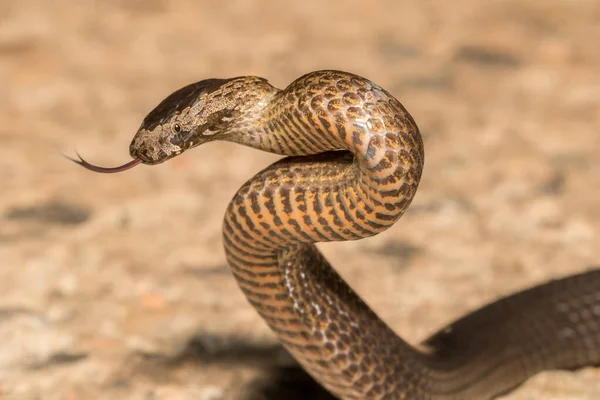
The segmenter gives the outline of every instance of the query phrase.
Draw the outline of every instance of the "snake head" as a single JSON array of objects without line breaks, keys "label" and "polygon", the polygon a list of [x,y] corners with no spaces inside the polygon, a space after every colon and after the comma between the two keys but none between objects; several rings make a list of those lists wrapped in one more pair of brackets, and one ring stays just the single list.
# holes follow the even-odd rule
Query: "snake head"
[{"label": "snake head", "polygon": [[180,89],[171,94],[146,116],[132,141],[130,145],[130,155],[135,159],[139,159],[146,164],[158,164],[176,156],[189,149],[210,141],[219,139],[221,133],[225,132],[237,116],[237,103],[234,96],[224,96],[228,88],[234,86],[236,78],[231,79],[209,79],[191,84]]},{"label": "snake head", "polygon": [[78,155],[78,159],[65,157],[89,170],[105,173],[114,173],[124,171],[142,163],[152,165],[159,164],[184,152],[189,149],[213,140],[226,140],[243,142],[235,134],[240,128],[240,116],[256,114],[256,107],[262,107],[263,102],[255,100],[273,94],[276,90],[262,78],[254,77],[239,77],[228,79],[207,79],[186,86],[176,91],[167,97],[145,117],[130,145],[130,154],[134,160],[117,167],[104,167],[91,164]]}]

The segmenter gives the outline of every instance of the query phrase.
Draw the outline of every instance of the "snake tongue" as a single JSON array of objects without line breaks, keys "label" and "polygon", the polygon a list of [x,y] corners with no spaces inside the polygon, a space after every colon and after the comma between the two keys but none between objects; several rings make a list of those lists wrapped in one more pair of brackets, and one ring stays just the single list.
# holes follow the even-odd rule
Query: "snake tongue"
[{"label": "snake tongue", "polygon": [[78,160],[65,155],[62,156],[78,164],[91,171],[102,173],[116,173],[128,170],[143,162],[140,158],[135,158],[131,161],[124,164],[120,166],[114,167],[103,167],[94,165],[88,162],[84,159],[76,151],[77,157],[80,159]]}]

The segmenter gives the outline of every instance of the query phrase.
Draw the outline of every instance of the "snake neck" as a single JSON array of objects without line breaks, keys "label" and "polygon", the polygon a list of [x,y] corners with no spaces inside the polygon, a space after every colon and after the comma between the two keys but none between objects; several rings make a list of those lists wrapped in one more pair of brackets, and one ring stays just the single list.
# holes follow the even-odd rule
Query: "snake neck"
[{"label": "snake neck", "polygon": [[[367,227],[355,238],[370,236],[379,232],[390,226],[401,216],[412,200],[418,186],[424,161],[423,143],[416,123],[400,102],[376,84],[354,75],[335,71],[320,71],[299,78],[283,90],[276,89],[265,81],[253,80],[247,89],[247,97],[255,105],[235,127],[225,139],[268,152],[290,156],[304,156],[321,154],[329,151],[344,150],[352,153],[354,160],[346,157],[345,161],[334,157],[328,162],[335,165],[319,169],[309,177],[298,171],[292,172],[294,185],[298,189],[332,188],[339,193],[333,201],[350,201],[364,207],[362,216]],[[319,241],[352,239],[348,237],[321,237]],[[307,159],[303,164],[316,161]]]}]

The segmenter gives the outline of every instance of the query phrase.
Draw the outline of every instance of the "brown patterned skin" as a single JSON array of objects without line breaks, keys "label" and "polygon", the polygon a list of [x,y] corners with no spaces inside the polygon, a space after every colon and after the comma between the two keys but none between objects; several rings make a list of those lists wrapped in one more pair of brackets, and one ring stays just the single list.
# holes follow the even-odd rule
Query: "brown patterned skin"
[{"label": "brown patterned skin", "polygon": [[299,78],[282,91],[261,78],[253,77],[201,81],[173,93],[145,118],[129,149],[133,158],[147,164],[158,164],[206,141],[227,140],[270,152],[290,156],[266,168],[242,186],[229,205],[223,227],[225,250],[230,267],[245,295],[289,351],[315,379],[340,399],[487,399],[511,389],[542,369],[575,368],[600,363],[600,269],[554,281],[495,302],[453,323],[416,348],[399,338],[348,286],[315,248],[314,242],[363,239],[386,230],[400,218],[409,205],[417,189],[424,163],[423,145],[417,125],[399,101],[377,85],[359,76],[339,71],[317,71]]}]

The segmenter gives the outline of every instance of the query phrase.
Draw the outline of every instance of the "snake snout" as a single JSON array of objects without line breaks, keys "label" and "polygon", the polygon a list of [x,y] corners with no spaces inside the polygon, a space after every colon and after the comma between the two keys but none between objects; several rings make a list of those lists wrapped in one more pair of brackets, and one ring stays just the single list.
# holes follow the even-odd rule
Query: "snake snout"
[{"label": "snake snout", "polygon": [[159,130],[152,131],[140,130],[134,137],[130,145],[129,149],[131,157],[139,159],[145,164],[152,165],[159,164],[182,153],[184,149],[180,140],[173,140],[177,136],[170,133]]},{"label": "snake snout", "polygon": [[139,140],[137,135],[131,143],[129,149],[130,156],[135,159],[140,159],[145,164],[151,164],[153,163],[150,150],[144,146],[140,146]]},{"label": "snake snout", "polygon": [[147,150],[144,150],[137,149],[130,151],[130,153],[131,157],[139,159],[145,164],[154,164],[157,162],[151,157],[151,153]]}]

